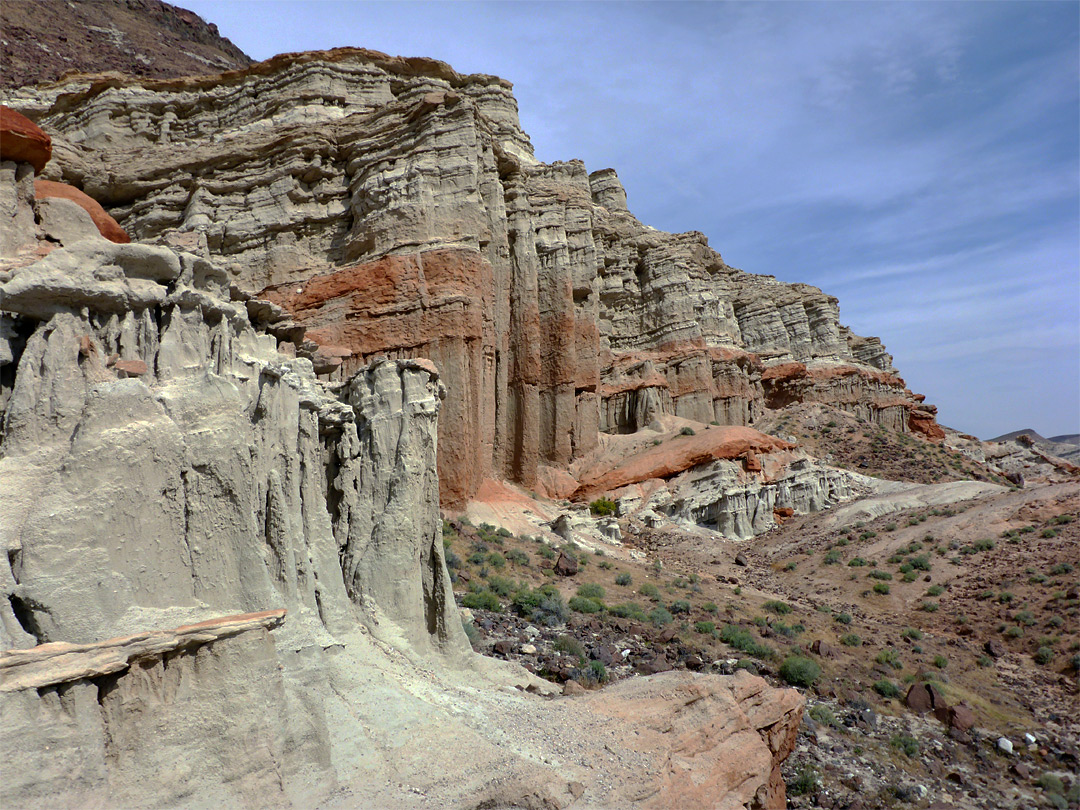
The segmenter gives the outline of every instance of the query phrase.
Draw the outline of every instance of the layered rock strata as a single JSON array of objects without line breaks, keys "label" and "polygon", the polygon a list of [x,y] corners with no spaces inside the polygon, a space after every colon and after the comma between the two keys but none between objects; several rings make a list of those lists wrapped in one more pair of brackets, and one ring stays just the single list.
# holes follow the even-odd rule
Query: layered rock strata
[{"label": "layered rock strata", "polygon": [[[5,162],[0,190],[21,230],[17,250],[0,252],[0,563],[0,753],[11,773],[4,783],[6,808],[117,806],[143,808],[422,806],[431,794],[444,806],[645,806],[783,807],[779,769],[799,726],[803,700],[792,690],[777,690],[744,673],[729,678],[678,673],[616,686],[573,705],[540,704],[538,698],[481,686],[529,685],[525,671],[495,672],[470,655],[451,594],[441,539],[436,466],[437,418],[445,390],[430,360],[377,358],[337,383],[318,380],[309,358],[291,356],[266,323],[287,331],[274,304],[242,295],[188,233],[162,233],[159,245],[107,241],[84,208],[66,199],[36,200],[30,164]],[[607,742],[557,770],[545,764],[570,736]],[[450,750],[469,750],[469,759],[433,767]]]},{"label": "layered rock strata", "polygon": [[129,232],[145,241],[173,229],[197,234],[238,288],[270,298],[311,335],[296,348],[336,380],[376,356],[433,358],[451,394],[440,428],[440,480],[443,504],[456,505],[474,494],[484,477],[510,478],[532,488],[542,467],[563,469],[595,448],[598,432],[633,432],[663,414],[728,425],[751,425],[765,410],[800,401],[827,402],[894,429],[936,435],[932,409],[906,389],[879,340],[852,335],[838,320],[837,300],[812,287],[744,273],[727,266],[700,233],[666,234],[643,225],[626,209],[626,195],[612,170],[588,173],[580,162],[540,164],[519,124],[510,84],[488,75],[461,75],[434,60],[393,58],[370,51],[342,49],[280,57],[221,77],[157,82],[85,77],[12,94],[9,102],[56,136],[58,158],[50,177],[69,181],[103,202]]}]

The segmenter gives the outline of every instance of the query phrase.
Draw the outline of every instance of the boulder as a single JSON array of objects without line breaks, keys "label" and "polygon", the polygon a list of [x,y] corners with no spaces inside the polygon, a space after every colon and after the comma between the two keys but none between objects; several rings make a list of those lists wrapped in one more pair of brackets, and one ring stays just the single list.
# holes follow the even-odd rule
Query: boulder
[{"label": "boulder", "polygon": [[565,552],[561,551],[554,567],[555,572],[561,576],[572,576],[577,574],[579,570],[579,562],[572,556]]},{"label": "boulder", "polygon": [[68,200],[78,205],[88,214],[102,236],[115,243],[122,244],[131,242],[130,236],[98,202],[80,190],[68,184],[49,180],[39,179],[34,181],[35,196],[38,200],[53,199]]},{"label": "boulder", "polygon": [[38,126],[20,113],[0,104],[0,159],[28,163],[33,166],[35,174],[40,174],[51,157],[52,149],[51,138]]}]

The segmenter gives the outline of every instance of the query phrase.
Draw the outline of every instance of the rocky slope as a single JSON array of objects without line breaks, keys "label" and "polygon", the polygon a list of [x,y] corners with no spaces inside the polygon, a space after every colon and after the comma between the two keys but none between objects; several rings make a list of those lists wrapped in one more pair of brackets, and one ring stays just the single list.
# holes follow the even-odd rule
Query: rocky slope
[{"label": "rocky slope", "polygon": [[508,82],[488,75],[462,75],[434,60],[394,58],[365,50],[340,49],[279,57],[221,77],[153,82],[89,76],[8,94],[8,101],[55,136],[56,157],[46,176],[74,184],[101,202],[136,240],[154,239],[170,229],[190,233],[229,274],[230,283],[280,307],[265,314],[269,326],[329,379],[343,379],[377,356],[433,359],[449,392],[440,426],[439,475],[443,505],[461,506],[488,477],[512,480],[532,489],[551,471],[563,472],[597,447],[599,434],[634,433],[664,415],[723,425],[752,425],[770,411],[803,401],[828,403],[891,429],[941,439],[932,408],[905,388],[880,340],[855,336],[839,323],[837,301],[816,289],[729,268],[699,233],[665,234],[642,224],[627,210],[625,194],[613,170],[588,173],[580,162],[542,164],[534,158]]},{"label": "rocky slope", "polygon": [[0,7],[3,70],[0,74],[0,87],[14,87],[57,79],[69,71],[87,72],[116,70],[129,75],[161,78],[212,73],[246,67],[252,61],[230,42],[219,35],[216,26],[207,23],[193,13],[157,0],[126,0],[110,3],[58,0],[11,0]]}]

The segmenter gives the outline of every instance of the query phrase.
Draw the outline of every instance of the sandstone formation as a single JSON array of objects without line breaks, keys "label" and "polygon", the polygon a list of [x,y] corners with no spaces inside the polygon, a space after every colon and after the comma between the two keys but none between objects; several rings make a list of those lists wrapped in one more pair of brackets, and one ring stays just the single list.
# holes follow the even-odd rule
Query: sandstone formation
[{"label": "sandstone formation", "polygon": [[[350,369],[328,343],[309,353],[334,372],[319,380],[311,358],[295,355],[311,343],[284,309],[235,287],[200,233],[162,231],[153,242],[119,243],[104,238],[87,211],[67,198],[37,198],[30,163],[0,163],[0,194],[14,237],[0,249],[0,561],[0,753],[5,763],[4,807],[430,807],[429,794],[442,806],[614,807],[645,806],[783,807],[779,772],[801,718],[802,697],[753,677],[679,674],[624,684],[574,703],[549,704],[508,686],[540,688],[522,669],[504,669],[471,654],[454,604],[443,554],[437,468],[438,414],[448,392],[431,360],[382,356]],[[453,321],[433,271],[431,322]],[[447,261],[439,270],[468,277],[467,269]],[[468,760],[441,761],[464,749]],[[427,269],[405,263],[402,274]],[[553,750],[565,764],[550,767]]]},{"label": "sandstone formation", "polygon": [[932,408],[905,388],[880,340],[856,336],[840,324],[837,301],[813,287],[748,274],[727,266],[700,233],[665,234],[640,223],[626,208],[626,194],[612,169],[590,173],[577,161],[544,165],[534,158],[508,82],[487,75],[463,75],[435,60],[394,58],[371,51],[341,49],[282,56],[220,77],[149,82],[107,77],[73,77],[52,87],[20,88],[7,101],[54,135],[57,157],[46,171],[100,200],[134,238],[148,241],[175,230],[205,241],[207,254],[228,271],[231,285],[275,303],[267,322],[327,379],[342,380],[375,357],[433,359],[449,392],[440,426],[439,467],[442,504],[455,507],[474,495],[484,478],[503,478],[534,489],[546,469],[563,472],[597,447],[599,433],[633,433],[664,414],[719,425],[749,426],[770,410],[801,401],[825,402],[891,428],[941,439]]},{"label": "sandstone formation", "polygon": [[34,184],[35,198],[39,202],[48,199],[57,199],[70,200],[86,211],[102,236],[115,243],[127,243],[131,241],[129,236],[103,208],[97,201],[72,186],[62,183],[46,180],[35,180]]},{"label": "sandstone formation", "polygon": [[40,174],[51,157],[51,139],[35,124],[19,113],[0,104],[0,159],[28,163],[33,167],[35,174]]}]

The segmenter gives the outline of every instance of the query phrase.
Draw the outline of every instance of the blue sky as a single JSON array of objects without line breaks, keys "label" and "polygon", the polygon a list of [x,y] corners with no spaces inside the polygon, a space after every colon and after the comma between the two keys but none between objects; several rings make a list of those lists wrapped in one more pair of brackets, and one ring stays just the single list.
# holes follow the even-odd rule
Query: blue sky
[{"label": "blue sky", "polygon": [[938,405],[940,422],[985,438],[1024,427],[1048,436],[1080,431],[1080,4],[1069,2],[480,3],[183,1],[255,59],[285,52],[348,45],[443,59],[462,72],[494,73],[514,82],[523,126],[542,161],[582,159],[590,170],[614,167],[625,185],[631,210],[648,225],[671,231],[700,230],[733,267],[817,285],[840,299],[841,320],[860,334],[881,336],[910,387]]}]

